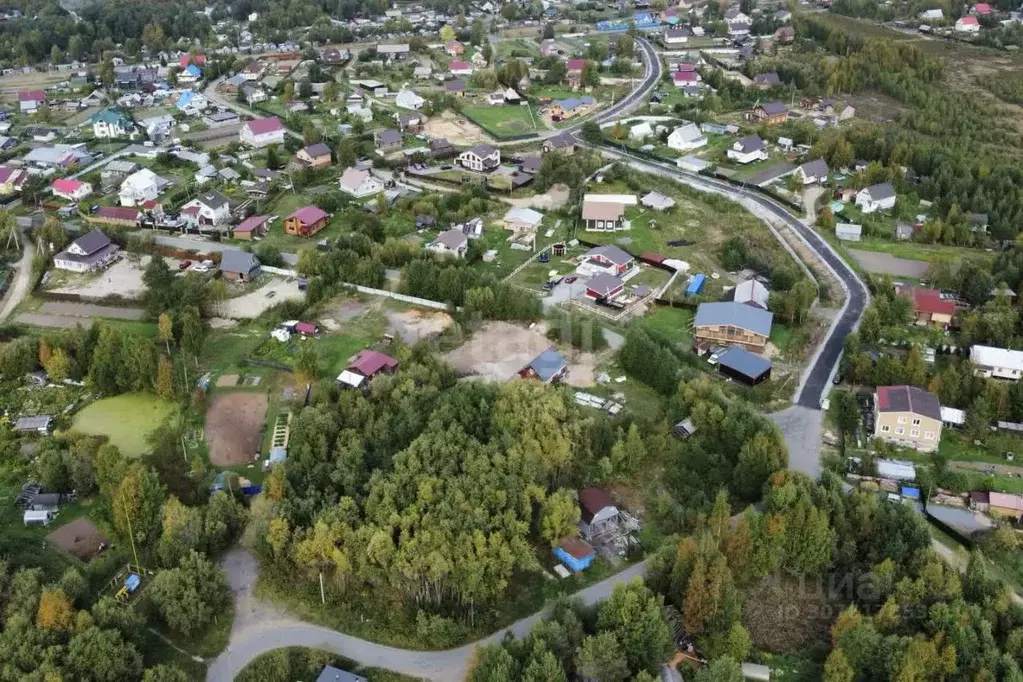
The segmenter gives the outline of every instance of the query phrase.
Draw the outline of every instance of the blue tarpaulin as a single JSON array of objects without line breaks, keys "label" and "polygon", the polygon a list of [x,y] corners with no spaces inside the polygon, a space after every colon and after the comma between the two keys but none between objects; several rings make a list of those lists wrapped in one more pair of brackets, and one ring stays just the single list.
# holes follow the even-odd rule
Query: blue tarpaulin
[{"label": "blue tarpaulin", "polygon": [[691,295],[698,294],[702,288],[707,277],[702,273],[698,273],[692,277],[687,288],[686,293],[687,296]]},{"label": "blue tarpaulin", "polygon": [[133,593],[139,586],[141,581],[139,576],[137,574],[131,573],[128,577],[125,582],[125,586],[129,593]]},{"label": "blue tarpaulin", "polygon": [[920,498],[920,493],[919,489],[911,487],[901,487],[901,495],[906,498],[917,500]]}]

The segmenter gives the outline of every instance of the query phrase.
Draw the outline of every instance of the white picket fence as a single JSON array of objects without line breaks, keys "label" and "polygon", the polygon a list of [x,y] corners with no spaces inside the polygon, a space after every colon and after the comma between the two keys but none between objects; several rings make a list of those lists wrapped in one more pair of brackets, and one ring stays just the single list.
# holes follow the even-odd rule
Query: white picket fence
[{"label": "white picket fence", "polygon": [[[447,304],[436,301],[402,294],[386,290],[382,290],[353,284],[342,283],[343,286],[350,287],[361,293],[377,296],[381,296],[423,307],[446,311],[448,308]],[[297,277],[300,275],[294,270],[286,269],[263,265],[260,269],[264,272],[286,277]]]}]

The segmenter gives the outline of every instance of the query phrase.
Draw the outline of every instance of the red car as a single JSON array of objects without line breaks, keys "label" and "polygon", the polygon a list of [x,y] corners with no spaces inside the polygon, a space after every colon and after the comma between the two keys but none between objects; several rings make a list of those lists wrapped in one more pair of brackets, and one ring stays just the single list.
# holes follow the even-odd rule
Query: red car
[{"label": "red car", "polygon": [[179,270],[185,270],[189,268],[192,264],[192,261],[188,260],[183,260],[179,265]]},{"label": "red car", "polygon": [[578,280],[576,276],[569,276],[564,278],[564,282],[568,284],[571,284]]}]

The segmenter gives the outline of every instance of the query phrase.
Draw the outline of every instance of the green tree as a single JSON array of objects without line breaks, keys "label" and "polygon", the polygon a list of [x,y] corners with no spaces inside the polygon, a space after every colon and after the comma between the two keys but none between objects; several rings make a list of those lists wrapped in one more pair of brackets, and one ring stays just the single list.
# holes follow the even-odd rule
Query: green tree
[{"label": "green tree", "polygon": [[840,649],[834,649],[828,656],[825,662],[823,674],[823,682],[852,682],[855,678],[855,672],[844,652]]},{"label": "green tree", "polygon": [[156,382],[156,388],[157,394],[164,398],[172,398],[174,393],[172,370],[172,365],[169,359],[165,356],[160,356],[158,363]]},{"label": "green tree", "polygon": [[127,471],[117,488],[111,503],[114,523],[120,534],[125,537],[132,535],[136,544],[142,546],[155,543],[158,538],[161,521],[161,512],[165,496],[165,490],[154,470],[136,465]]},{"label": "green tree", "polygon": [[667,659],[675,648],[670,629],[663,615],[663,599],[652,592],[638,580],[627,584],[619,584],[614,587],[611,597],[599,605],[597,615],[597,631],[614,633],[624,653],[630,672],[637,673],[642,670],[656,671]]},{"label": "green tree", "polygon": [[159,571],[153,581],[148,594],[164,621],[175,631],[185,636],[190,636],[206,628],[228,605],[230,592],[223,572],[203,555],[193,551],[182,560],[177,568]]},{"label": "green tree", "polygon": [[832,391],[830,395],[829,416],[833,419],[838,430],[840,450],[840,454],[844,457],[847,440],[855,435],[860,423],[860,414],[855,395],[846,391]]},{"label": "green tree", "polygon": [[71,678],[85,682],[120,682],[131,679],[138,679],[142,673],[142,658],[135,646],[123,640],[120,634],[114,630],[105,630],[95,627],[90,627],[73,635],[67,646],[66,669]]},{"label": "green tree", "polygon": [[189,682],[190,678],[189,675],[179,668],[166,664],[159,664],[151,668],[146,669],[142,678],[142,682]]},{"label": "green tree", "polygon": [[544,503],[541,521],[541,537],[552,546],[557,545],[562,538],[578,535],[578,523],[580,519],[579,505],[570,491],[566,490],[560,490],[548,496]]},{"label": "green tree", "polygon": [[166,37],[162,27],[157,22],[153,22],[146,25],[142,32],[142,39],[143,43],[148,49],[152,53],[161,51],[166,41]]},{"label": "green tree", "polygon": [[165,348],[168,355],[170,354],[169,344],[173,337],[173,320],[169,313],[164,312],[159,315],[158,322],[158,336],[159,340],[165,343]]},{"label": "green tree", "polygon": [[736,622],[731,625],[726,637],[726,647],[727,655],[732,658],[739,661],[745,661],[751,650],[752,645],[749,633],[741,623]]},{"label": "green tree", "polygon": [[602,632],[592,636],[586,637],[583,641],[576,654],[576,670],[585,679],[595,682],[621,682],[629,678],[629,670],[624,653],[615,635],[610,632]]},{"label": "green tree", "polygon": [[42,364],[51,381],[59,383],[71,377],[71,360],[66,351],[62,348],[57,348],[52,353],[47,361]]},{"label": "green tree", "polygon": [[711,662],[709,666],[703,668],[698,671],[695,677],[695,682],[745,682],[740,663],[727,655]]},{"label": "green tree", "polygon": [[266,157],[266,168],[273,170],[277,170],[281,168],[281,162],[278,150],[276,145],[271,145],[267,148]]}]

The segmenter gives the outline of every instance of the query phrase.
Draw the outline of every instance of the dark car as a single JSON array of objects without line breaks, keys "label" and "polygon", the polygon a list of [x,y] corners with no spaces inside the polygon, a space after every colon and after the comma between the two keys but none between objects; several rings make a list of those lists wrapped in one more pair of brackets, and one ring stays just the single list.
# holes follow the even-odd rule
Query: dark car
[{"label": "dark car", "polygon": [[183,260],[179,265],[179,270],[185,270],[189,268],[192,264],[192,261],[188,260]]}]

